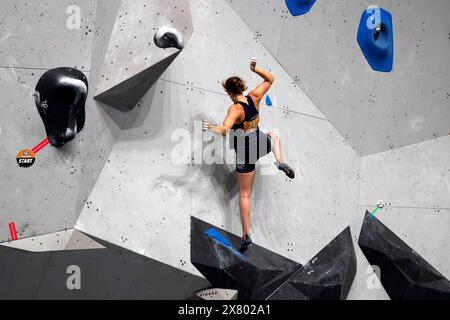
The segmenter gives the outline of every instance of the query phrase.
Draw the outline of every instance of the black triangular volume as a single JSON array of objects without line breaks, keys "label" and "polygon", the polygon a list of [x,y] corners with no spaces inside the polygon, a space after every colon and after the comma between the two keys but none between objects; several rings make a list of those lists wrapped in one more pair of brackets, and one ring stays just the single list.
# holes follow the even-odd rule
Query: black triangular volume
[{"label": "black triangular volume", "polygon": [[371,265],[377,265],[380,269],[380,281],[391,299],[396,300],[450,300],[450,281],[446,278],[388,228],[376,218],[371,217],[371,213],[367,211],[363,224],[358,243],[364,254]]},{"label": "black triangular volume", "polygon": [[298,271],[285,283],[268,298],[271,300],[345,300],[347,297],[356,274],[357,262],[350,228],[348,227],[324,248],[302,268]]},{"label": "black triangular volume", "polygon": [[95,99],[117,109],[125,112],[134,108],[165,71],[171,64],[179,54],[178,52],[164,59],[129,79],[96,96]]},{"label": "black triangular volume", "polygon": [[[211,283],[214,287],[239,290],[239,300],[261,300],[265,299],[295,272],[302,266],[293,261],[255,244],[251,245],[245,253],[239,253],[240,239],[239,237],[196,218],[192,217],[191,222],[191,262]],[[222,243],[206,234],[206,232],[212,230],[225,240]],[[223,243],[228,243],[228,246]]]}]

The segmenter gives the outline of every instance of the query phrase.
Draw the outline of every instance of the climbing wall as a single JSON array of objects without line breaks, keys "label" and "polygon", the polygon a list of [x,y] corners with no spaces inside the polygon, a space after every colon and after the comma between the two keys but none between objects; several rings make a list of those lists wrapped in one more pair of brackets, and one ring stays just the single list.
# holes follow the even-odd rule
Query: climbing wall
[{"label": "climbing wall", "polygon": [[[231,166],[200,164],[198,155],[214,142],[214,136],[201,133],[201,120],[222,121],[231,102],[219,83],[230,75],[238,74],[248,81],[250,88],[262,81],[249,70],[250,57],[257,57],[261,67],[268,69],[278,78],[269,95],[273,103],[271,107],[262,105],[262,128],[278,130],[283,143],[287,162],[291,164],[297,173],[297,178],[291,181],[273,168],[273,155],[263,159],[258,170],[253,197],[253,223],[254,239],[259,245],[300,263],[307,262],[349,225],[355,230],[361,225],[364,216],[358,214],[360,158],[357,154],[271,55],[255,38],[251,31],[224,0],[213,1],[193,0],[191,6],[195,31],[189,43],[138,105],[128,113],[135,120],[128,123],[109,157],[92,193],[86,203],[76,227],[90,234],[193,274],[200,274],[190,262],[189,243],[191,215],[235,233],[240,234],[240,224],[236,184]],[[358,267],[363,271],[356,276],[349,298],[387,298],[383,290],[371,291],[366,288],[366,272],[368,265],[357,247]],[[187,137],[187,152],[178,152],[181,138]],[[356,230],[353,235],[356,242]]]},{"label": "climbing wall", "polygon": [[[275,168],[273,154],[260,160],[252,200],[253,239],[261,250],[290,261],[296,266],[304,265],[277,295],[289,293],[290,283],[302,281],[313,287],[327,272],[311,276],[309,271],[333,268],[337,283],[345,284],[338,296],[343,299],[389,299],[388,293],[380,286],[373,286],[373,270],[357,243],[364,218],[366,224],[379,199],[387,203],[375,216],[444,275],[449,277],[447,233],[450,185],[448,158],[450,148],[448,134],[448,20],[444,17],[449,2],[436,1],[432,3],[379,1],[393,14],[395,28],[395,57],[393,73],[375,73],[367,63],[356,42],[356,32],[366,1],[317,1],[308,14],[293,18],[282,1],[253,0],[251,8],[242,0],[178,0],[168,8],[165,1],[153,0],[154,10],[147,9],[145,1],[117,0],[52,0],[42,3],[0,0],[2,10],[0,22],[0,142],[0,243],[9,240],[13,222],[22,242],[2,243],[0,250],[4,281],[18,290],[0,292],[1,296],[37,298],[185,298],[208,285],[191,261],[191,216],[238,235],[241,229],[233,164],[209,163],[214,147],[223,145],[222,138],[201,131],[201,120],[221,123],[231,102],[219,82],[234,74],[241,75],[252,88],[262,81],[249,70],[250,57],[256,57],[260,66],[272,72],[277,78],[261,108],[262,130],[275,130],[281,138],[286,161],[295,169],[297,179],[289,180]],[[86,105],[86,125],[74,140],[61,148],[47,147],[40,151],[32,168],[18,168],[15,156],[20,149],[33,147],[47,136],[31,94],[42,73],[61,65],[79,69],[88,77],[90,90]],[[185,39],[184,48],[155,48],[153,34],[158,30],[155,21],[174,24]],[[86,273],[89,289],[79,294],[66,291],[66,261],[75,257]],[[68,252],[69,245],[55,253],[47,252],[61,245],[60,230],[73,227],[77,229],[64,232],[70,245],[74,234],[99,242],[98,252]],[[127,285],[114,287],[111,278],[126,284],[140,282],[139,291],[131,294]],[[80,28],[69,28],[67,18],[79,10]],[[112,264],[117,266],[97,279],[99,270]],[[40,254],[15,250],[24,244]],[[336,241],[345,229],[345,242]],[[422,19],[408,20],[419,11]],[[105,284],[100,291],[93,278]],[[346,263],[333,263],[345,256]],[[18,268],[6,261],[20,263]],[[220,152],[213,153],[221,161]]]},{"label": "climbing wall", "polygon": [[[2,88],[0,125],[1,151],[0,166],[2,181],[0,207],[2,214],[0,221],[0,242],[11,239],[7,225],[14,222],[19,238],[34,236],[73,227],[119,134],[129,121],[129,114],[105,105],[93,99],[108,49],[113,28],[121,8],[127,14],[120,1],[99,0],[95,1],[48,1],[43,4],[20,1],[14,4],[2,0],[2,49],[0,53],[0,79]],[[35,165],[26,169],[18,167],[16,160],[17,151],[26,148],[32,148],[47,137],[32,95],[39,79],[47,70],[58,67],[71,67],[82,71],[89,80],[89,94],[86,104],[86,122],[82,131],[76,136],[75,140],[60,148],[47,147],[38,153]],[[156,62],[153,55],[148,55],[148,67]],[[154,46],[152,36],[144,42]],[[160,13],[160,20],[166,18],[166,10]],[[142,25],[155,29],[146,20]],[[48,38],[48,30],[52,30],[52,36]],[[168,49],[173,53],[179,49]],[[133,67],[133,60],[127,66]],[[108,76],[116,76],[110,72]]]},{"label": "climbing wall", "polygon": [[[231,6],[254,32],[256,37],[278,60],[292,77],[357,152],[363,155],[359,179],[361,192],[359,215],[374,211],[379,200],[386,202],[386,207],[378,211],[376,216],[444,275],[449,277],[448,218],[450,188],[448,135],[450,114],[449,103],[449,60],[450,56],[449,21],[444,13],[449,11],[449,1],[436,1],[428,3],[420,1],[378,1],[374,3],[363,1],[317,1],[307,14],[293,17],[287,7],[284,0],[274,1],[254,1],[255,5],[250,8],[244,0],[228,0]],[[376,4],[391,12],[394,26],[394,64],[392,73],[373,72],[361,51],[356,37],[361,15],[369,4]],[[358,275],[365,271],[359,269]]]},{"label": "climbing wall", "polygon": [[[450,1],[440,0],[425,2],[420,0],[404,1],[400,0],[392,1],[382,0],[374,2],[349,0],[318,0],[307,14],[294,17],[289,12],[284,0],[254,0],[250,7],[247,0],[226,0],[230,4],[272,54],[358,153],[364,156],[439,137],[448,135],[450,114],[450,63],[450,21],[447,14],[450,9]],[[356,39],[362,13],[372,4],[388,10],[392,14],[394,30],[394,64],[392,73],[374,72],[365,59]]]},{"label": "climbing wall", "polygon": [[[126,111],[133,108],[176,57],[182,48],[189,40],[192,33],[192,25],[188,0],[172,1],[169,6],[166,1],[156,0],[149,2],[144,0],[138,1],[122,0],[119,10],[110,14],[115,17],[114,25],[109,29],[110,35],[106,52],[103,59],[97,84],[95,90],[95,99],[120,110]],[[173,47],[167,47],[161,48],[151,36],[168,26],[173,29],[179,34],[180,42],[177,48]]]},{"label": "climbing wall", "polygon": [[450,164],[449,160],[450,152],[450,136],[448,136],[365,157],[361,161],[361,188],[360,211],[362,215],[367,210],[372,211],[376,206],[377,200],[382,200],[388,205],[383,209],[377,211],[376,216],[398,236],[445,276],[450,278],[450,267],[449,260],[450,252],[448,227],[450,223]]},{"label": "climbing wall", "polygon": [[[79,1],[53,0],[42,2],[21,0],[12,2],[1,0],[0,5],[2,9],[0,28],[1,47],[0,52],[0,85],[1,89],[0,102],[0,196],[0,242],[8,240],[10,236],[8,229],[8,222],[15,222],[19,238],[43,234],[73,227],[79,215],[80,211],[98,176],[114,143],[115,135],[119,132],[112,127],[112,122],[102,111],[89,95],[86,105],[86,122],[84,130],[70,143],[59,149],[47,147],[40,151],[33,166],[27,169],[19,167],[16,161],[16,155],[22,148],[32,148],[46,137],[45,130],[34,101],[32,94],[39,79],[48,69],[64,66],[76,68],[91,78],[91,55],[94,38],[96,5],[95,1]],[[68,28],[73,6],[77,7],[80,13],[79,28],[72,29]]]}]

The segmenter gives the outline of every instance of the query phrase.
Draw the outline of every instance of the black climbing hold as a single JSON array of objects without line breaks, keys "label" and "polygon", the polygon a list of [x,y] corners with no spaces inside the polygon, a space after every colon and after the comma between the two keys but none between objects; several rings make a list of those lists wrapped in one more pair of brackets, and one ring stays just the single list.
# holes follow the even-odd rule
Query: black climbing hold
[{"label": "black climbing hold", "polygon": [[371,265],[375,265],[380,268],[381,278],[380,280],[384,288],[392,300],[450,300],[450,281],[446,278],[403,241],[382,223],[377,219],[370,219],[370,212],[366,211],[366,213],[358,243],[364,254]]},{"label": "black climbing hold", "polygon": [[[214,287],[228,289],[239,290],[239,300],[258,300],[265,299],[293,274],[296,271],[302,266],[299,264],[275,253],[254,244],[243,254],[244,258],[228,247],[239,248],[241,239],[237,236],[213,226],[192,216],[191,221],[191,262],[206,278]],[[218,241],[204,232],[214,229],[221,234],[221,238],[226,239],[227,246],[223,245],[223,241]]]},{"label": "black climbing hold", "polygon": [[269,300],[346,300],[356,274],[357,262],[350,227],[348,227],[324,248],[312,259],[283,284],[280,288],[269,297]]},{"label": "black climbing hold", "polygon": [[50,70],[44,73],[37,84],[34,95],[37,108],[42,119],[50,142],[54,147],[59,147],[74,139],[75,135],[83,129],[85,121],[85,104],[88,92],[88,82],[86,76],[80,71],[76,69],[65,67]]},{"label": "black climbing hold", "polygon": [[182,50],[184,46],[183,41],[182,35],[174,28],[172,27],[162,27],[155,33],[154,37],[154,41],[156,45],[160,48],[166,49],[167,48],[176,48],[180,50]]}]

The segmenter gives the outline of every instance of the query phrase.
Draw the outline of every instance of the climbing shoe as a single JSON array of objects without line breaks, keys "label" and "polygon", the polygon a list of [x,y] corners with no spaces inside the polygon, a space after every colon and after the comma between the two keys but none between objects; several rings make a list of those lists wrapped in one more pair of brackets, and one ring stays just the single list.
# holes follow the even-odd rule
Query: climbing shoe
[{"label": "climbing shoe", "polygon": [[290,179],[294,179],[295,178],[295,174],[292,168],[288,165],[284,163],[275,163],[275,164],[279,170],[283,171]]},{"label": "climbing shoe", "polygon": [[240,250],[241,252],[245,252],[252,243],[253,243],[251,238],[248,234],[246,237],[241,240],[241,246]]}]

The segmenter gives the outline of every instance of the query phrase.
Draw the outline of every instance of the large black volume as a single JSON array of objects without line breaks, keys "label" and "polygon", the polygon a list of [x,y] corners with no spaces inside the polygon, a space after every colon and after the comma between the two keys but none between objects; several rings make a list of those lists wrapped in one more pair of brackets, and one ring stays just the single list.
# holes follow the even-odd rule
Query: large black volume
[{"label": "large black volume", "polygon": [[[209,224],[196,218],[192,217],[191,222],[191,262],[205,277],[216,288],[234,289],[239,291],[239,300],[264,300],[293,274],[301,265],[291,260],[259,246],[255,244],[251,245],[245,253],[241,253],[235,248],[239,248],[240,242],[239,237]],[[207,235],[209,231],[213,237]],[[213,235],[217,236],[216,241]]]},{"label": "large black volume", "polygon": [[85,123],[85,107],[88,91],[88,82],[86,76],[80,71],[72,68],[63,67],[50,70],[44,73],[38,82],[34,93],[36,105],[45,127],[47,135],[51,144],[56,147],[62,146],[75,138],[76,134],[80,132],[83,128]]},{"label": "large black volume", "polygon": [[269,297],[269,300],[344,300],[347,298],[356,274],[357,262],[350,227],[348,227],[325,247],[313,258],[298,271],[276,291]]},{"label": "large black volume", "polygon": [[358,243],[363,252],[371,265],[377,265],[380,269],[381,277],[380,281],[391,299],[396,300],[450,300],[450,282],[423,258],[376,218],[371,218],[371,214],[367,210]]}]

